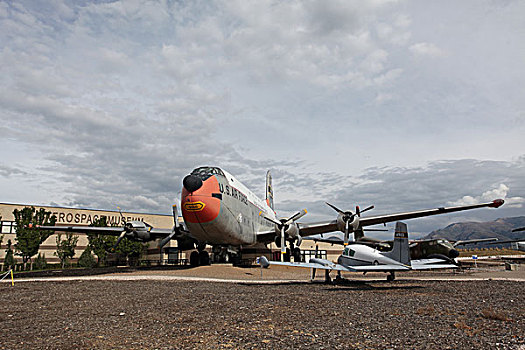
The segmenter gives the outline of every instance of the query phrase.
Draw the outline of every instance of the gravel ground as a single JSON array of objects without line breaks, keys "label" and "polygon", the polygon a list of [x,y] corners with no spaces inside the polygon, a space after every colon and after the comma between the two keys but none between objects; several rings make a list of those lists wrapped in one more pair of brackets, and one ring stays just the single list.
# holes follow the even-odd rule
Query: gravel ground
[{"label": "gravel ground", "polygon": [[[503,281],[419,281],[401,280],[390,283],[384,282],[356,281],[341,285],[306,284],[302,283],[264,285],[184,281],[96,281],[42,282],[18,283],[13,287],[6,283],[0,284],[2,307],[0,311],[0,349],[122,349],[237,348],[390,349],[525,349],[525,294],[523,282]],[[257,273],[258,269],[246,272]]]}]

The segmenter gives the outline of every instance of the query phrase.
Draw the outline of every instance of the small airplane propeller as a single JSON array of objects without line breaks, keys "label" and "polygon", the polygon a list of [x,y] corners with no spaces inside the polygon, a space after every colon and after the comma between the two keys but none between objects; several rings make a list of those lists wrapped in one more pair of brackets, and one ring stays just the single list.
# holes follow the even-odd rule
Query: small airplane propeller
[{"label": "small airplane propeller", "polygon": [[[280,231],[281,237],[281,256],[286,253],[285,235],[286,231],[290,225],[302,217],[307,214],[306,208],[293,215],[287,219],[282,219],[278,221],[266,216],[262,211],[258,214],[268,221],[273,223],[277,226]],[[298,234],[298,241],[302,240]]]},{"label": "small airplane propeller", "polygon": [[348,245],[350,229],[350,225],[354,220],[357,215],[358,219],[361,215],[363,213],[374,208],[374,204],[362,210],[361,211],[359,206],[356,206],[356,210],[355,213],[348,211],[344,211],[329,203],[325,201],[325,203],[337,212],[340,216],[345,225],[344,232],[344,246]]}]

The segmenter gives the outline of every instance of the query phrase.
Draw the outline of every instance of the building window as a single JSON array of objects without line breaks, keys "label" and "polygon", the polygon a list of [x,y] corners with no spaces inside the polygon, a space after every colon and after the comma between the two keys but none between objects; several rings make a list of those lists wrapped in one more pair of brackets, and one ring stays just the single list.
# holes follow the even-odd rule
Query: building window
[{"label": "building window", "polygon": [[0,232],[2,234],[6,234],[15,233],[16,229],[16,223],[12,221],[1,221],[0,224],[1,229]]},{"label": "building window", "polygon": [[[316,256],[316,251],[314,250],[301,250],[302,260],[303,261],[308,263],[311,258],[315,258]],[[326,259],[327,259],[327,251],[325,250],[318,250],[317,253],[317,258]]]}]

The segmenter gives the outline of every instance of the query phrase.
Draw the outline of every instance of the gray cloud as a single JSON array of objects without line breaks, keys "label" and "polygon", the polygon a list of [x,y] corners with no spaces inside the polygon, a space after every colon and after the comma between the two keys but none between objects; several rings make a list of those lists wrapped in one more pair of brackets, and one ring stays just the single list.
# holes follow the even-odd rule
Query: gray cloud
[{"label": "gray cloud", "polygon": [[1,164],[0,167],[0,176],[5,177],[17,176],[21,176],[28,175],[28,173],[20,169],[14,167],[8,166],[4,164]]},{"label": "gray cloud", "polygon": [[[184,2],[114,1],[110,2],[56,1],[45,5],[32,1],[8,2],[0,2],[0,75],[0,111],[3,158],[9,166],[2,170],[4,193],[18,202],[42,201],[113,210],[118,204],[126,210],[169,213],[171,203],[179,196],[181,178],[195,167],[208,164],[222,166],[262,197],[266,169],[273,169],[277,202],[284,215],[306,206],[312,219],[334,216],[323,200],[348,208],[375,204],[378,213],[426,208],[483,197],[485,193],[506,186],[509,198],[522,198],[524,110],[523,91],[525,73],[522,62],[515,60],[525,45],[521,39],[523,4],[510,2],[508,6],[457,4],[472,11],[472,18],[457,18],[451,9],[433,9],[432,18],[449,18],[450,26],[435,26],[417,2],[297,1],[248,3],[244,1]],[[425,220],[413,224],[421,232],[444,221]],[[513,214],[521,209],[508,207],[485,215]],[[473,31],[464,28],[478,26],[484,40],[477,40]],[[27,190],[12,194],[7,190],[16,183]],[[475,24],[476,16],[487,15],[484,21]],[[501,43],[504,36],[512,45]]]},{"label": "gray cloud", "polygon": [[[334,213],[323,201],[329,202],[343,209],[354,210],[356,204],[363,208],[370,205],[375,205],[375,209],[367,215],[375,215],[434,208],[445,206],[472,204],[465,202],[465,196],[470,196],[477,202],[488,202],[498,198],[506,199],[508,204],[498,209],[481,209],[455,214],[410,220],[408,223],[413,233],[427,233],[434,229],[462,220],[473,221],[493,220],[500,217],[523,215],[523,197],[525,197],[525,187],[521,179],[525,169],[525,155],[514,162],[493,161],[463,160],[432,162],[423,167],[409,168],[389,167],[368,169],[363,173],[354,177],[333,176],[333,174],[298,174],[294,176],[301,180],[289,176],[284,182],[276,177],[275,196],[279,199],[280,183],[284,184],[284,190],[299,193],[308,193],[313,188],[320,189],[325,185],[324,196],[316,192],[317,200],[304,200],[300,201],[286,200],[275,204],[287,214],[306,206],[315,219],[323,218],[334,218]],[[387,238],[390,234],[377,234],[376,236]],[[286,188],[287,183],[293,183],[292,188]]]}]

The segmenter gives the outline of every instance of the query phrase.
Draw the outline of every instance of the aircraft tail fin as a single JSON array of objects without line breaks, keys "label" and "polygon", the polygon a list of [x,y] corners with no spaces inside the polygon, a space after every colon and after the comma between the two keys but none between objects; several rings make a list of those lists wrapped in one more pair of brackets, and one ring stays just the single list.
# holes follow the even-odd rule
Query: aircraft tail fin
[{"label": "aircraft tail fin", "polygon": [[268,205],[272,210],[274,209],[273,194],[272,179],[270,171],[268,169],[266,176],[266,201]]},{"label": "aircraft tail fin", "polygon": [[410,265],[410,255],[408,237],[408,230],[406,224],[400,221],[396,222],[396,226],[394,238],[393,247],[391,251],[384,255],[399,262],[406,265]]}]

